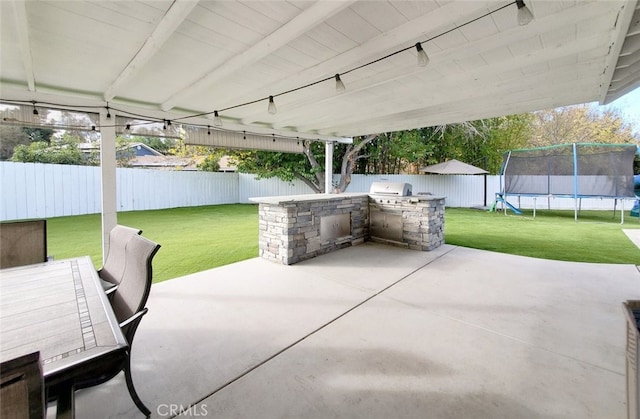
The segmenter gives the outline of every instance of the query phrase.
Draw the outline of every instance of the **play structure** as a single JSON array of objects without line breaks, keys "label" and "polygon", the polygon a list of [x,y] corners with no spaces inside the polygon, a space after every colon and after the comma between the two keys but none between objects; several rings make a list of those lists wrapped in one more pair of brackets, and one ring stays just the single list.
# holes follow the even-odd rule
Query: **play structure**
[{"label": "play structure", "polygon": [[510,210],[517,214],[522,214],[520,208],[509,203],[509,197],[532,197],[534,201],[534,217],[536,197],[559,198],[574,198],[574,216],[577,221],[582,198],[599,198],[614,199],[614,211],[619,200],[624,212],[624,200],[634,198],[638,192],[638,178],[634,185],[633,162],[637,149],[636,145],[618,144],[574,143],[539,148],[512,150],[505,153],[500,175],[500,190],[490,210],[495,210],[499,205],[506,211]]}]

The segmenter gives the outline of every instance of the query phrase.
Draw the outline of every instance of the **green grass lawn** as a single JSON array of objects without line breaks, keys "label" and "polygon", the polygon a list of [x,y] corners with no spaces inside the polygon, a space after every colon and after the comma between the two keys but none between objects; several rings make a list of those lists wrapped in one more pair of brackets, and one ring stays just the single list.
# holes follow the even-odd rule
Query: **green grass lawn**
[{"label": "green grass lawn", "polygon": [[[257,205],[249,204],[233,204],[146,211],[118,212],[118,223],[143,230],[142,235],[162,245],[153,262],[154,283],[258,256],[258,216]],[[54,218],[48,219],[48,253],[58,259],[90,254],[96,268],[102,267],[101,242],[101,219],[99,214]]]},{"label": "green grass lawn", "polygon": [[[612,219],[612,211],[582,211],[578,223],[574,222],[573,211],[538,211],[535,220],[530,212],[521,217],[468,209],[447,208],[445,223],[445,239],[448,244],[542,258],[584,262],[640,264],[640,250],[627,238],[621,229],[640,228],[637,218],[626,217],[625,225],[619,225],[619,219]],[[163,245],[153,261],[155,283],[161,281],[258,256],[258,205],[248,204],[234,204],[118,213],[118,223],[142,229],[144,236]],[[97,269],[102,266],[101,245],[101,220],[99,214],[48,219],[48,253],[58,259],[90,254]]]},{"label": "green grass lawn", "polygon": [[575,223],[573,211],[537,211],[535,220],[531,211],[527,211],[522,215],[505,215],[501,212],[494,213],[469,209],[451,208],[446,210],[445,227],[445,240],[449,244],[513,254],[542,258],[569,261],[607,263],[640,264],[640,251],[621,230],[640,228],[637,218],[628,217],[629,210],[625,216],[625,224],[621,225],[619,210],[614,219],[612,211],[582,211]]}]

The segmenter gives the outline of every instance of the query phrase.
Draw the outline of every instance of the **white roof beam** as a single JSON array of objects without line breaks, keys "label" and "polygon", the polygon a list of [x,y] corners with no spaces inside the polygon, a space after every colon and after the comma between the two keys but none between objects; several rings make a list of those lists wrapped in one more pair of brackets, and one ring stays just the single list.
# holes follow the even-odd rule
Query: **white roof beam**
[{"label": "white roof beam", "polygon": [[190,0],[174,0],[172,4],[160,21],[152,33],[147,39],[143,45],[104,93],[105,102],[113,99],[127,83],[136,77],[139,72],[154,55],[161,49],[165,42],[169,39],[191,12],[198,5],[198,1]]},{"label": "white roof beam", "polygon": [[[426,127],[494,117],[505,115],[529,112],[533,109],[543,109],[588,102],[594,93],[587,89],[578,91],[571,86],[546,86],[541,89],[535,88],[537,96],[532,98],[529,91],[514,95],[512,101],[495,104],[495,95],[491,94],[476,100],[471,104],[466,100],[449,103],[443,106],[433,107],[427,107],[408,114],[395,115],[381,118],[376,118],[361,124],[346,127],[339,134],[354,136],[374,133],[398,131],[420,127]],[[550,107],[549,98],[559,98]]]},{"label": "white roof beam", "polygon": [[[335,124],[325,123],[326,127],[319,129],[318,133],[325,135],[329,133],[348,131],[351,126],[364,126],[391,118],[392,120],[404,118],[412,119],[424,112],[430,113],[429,109],[435,109],[439,112],[450,103],[456,104],[453,108],[457,111],[475,112],[479,102],[505,97],[522,97],[522,101],[529,96],[539,97],[538,86],[550,86],[556,90],[572,83],[577,77],[584,81],[585,89],[580,89],[582,93],[589,91],[588,86],[596,80],[588,78],[588,74],[593,74],[593,68],[597,66],[597,62],[589,66],[585,67],[584,71],[579,74],[570,73],[566,68],[550,73],[513,79],[505,82],[486,84],[479,80],[477,87],[470,91],[458,91],[453,84],[448,94],[443,94],[433,98],[427,102],[420,102],[409,99],[406,106],[398,106],[393,108],[393,113],[385,113],[377,109],[370,112],[373,117],[366,118],[339,120]],[[502,107],[506,109],[506,113],[511,114],[510,105],[499,104],[492,107],[497,108]],[[589,93],[594,94],[597,90]]]},{"label": "white roof beam", "polygon": [[617,22],[611,33],[611,46],[607,60],[604,73],[602,78],[601,89],[599,96],[599,100],[600,104],[604,104],[616,66],[628,33],[635,10],[632,6],[633,2],[624,2],[619,12]]},{"label": "white roof beam", "polygon": [[[575,53],[588,51],[598,47],[599,38],[594,35],[569,43],[562,44],[551,48],[540,50],[516,60],[512,59],[506,59],[502,62],[492,62],[490,66],[482,67],[477,70],[469,72],[466,76],[455,80],[456,86],[452,86],[453,91],[458,91],[456,87],[465,83],[504,72],[562,58]],[[311,103],[315,106],[322,104],[326,107],[336,110],[335,106],[325,103],[330,101],[343,102],[345,96],[352,95],[378,85],[391,82],[425,70],[417,66],[408,72],[406,68],[399,68],[395,74],[379,73],[369,78],[347,84],[347,91],[339,95],[330,89],[321,98],[317,96],[293,103],[279,104],[279,113],[285,119],[280,119],[274,127],[279,128],[294,125],[296,120],[306,113],[305,105]],[[484,51],[518,42],[531,36],[538,29],[528,27],[533,26],[533,22],[526,27],[518,27],[506,33],[502,33],[489,38],[471,42],[459,48],[453,49],[440,54],[433,54],[430,66],[437,69],[440,63],[446,63],[456,57],[482,53]],[[545,25],[553,25],[559,22],[565,17],[565,13],[559,13],[548,18],[553,22],[540,22]],[[597,7],[590,7],[587,16],[597,16],[602,10]],[[298,126],[299,130],[304,131],[312,126]],[[315,118],[313,126],[317,127],[319,120]]]},{"label": "white roof beam", "polygon": [[[450,2],[432,12],[404,24],[390,31],[381,34],[354,48],[300,72],[293,77],[287,77],[258,91],[252,90],[244,92],[235,99],[239,103],[246,102],[252,98],[265,96],[279,92],[289,90],[292,86],[303,85],[341,72],[357,63],[362,63],[378,58],[408,42],[413,42],[424,37],[426,32],[437,32],[451,27],[451,21],[462,20],[471,16],[476,16],[487,9],[487,2]],[[259,118],[256,114],[243,119],[243,123],[253,123]]]},{"label": "white roof beam", "polygon": [[[485,84],[492,88],[505,82],[492,83],[484,80],[491,80],[494,76],[527,67],[541,62],[552,61],[573,54],[589,51],[598,47],[598,36],[591,36],[569,44],[565,44],[550,50],[541,50],[519,60],[507,60],[492,67],[484,67],[469,73],[464,77],[457,77],[440,84],[440,91],[444,92],[439,96],[429,95],[429,103],[434,104],[449,101],[458,96],[462,99],[466,96],[470,99],[476,95],[478,91],[486,90]],[[349,117],[343,117],[351,114],[345,110],[338,107],[332,107],[332,112],[313,121],[313,125],[296,126],[297,130],[304,131],[314,128],[319,132],[331,131],[330,127],[335,119],[333,115],[338,114],[344,116],[338,119],[348,125]],[[568,76],[569,80],[577,78],[578,73],[571,71],[572,65],[567,65],[544,73],[545,83],[553,82],[555,76],[561,78]],[[392,107],[394,112],[420,108],[424,100],[404,100],[402,105]],[[513,82],[512,88],[519,90],[519,86],[523,86],[538,78],[537,76],[524,75]],[[411,89],[417,90],[410,86],[402,90],[393,91],[393,95],[411,96]],[[593,71],[593,64],[582,63],[582,68]],[[469,90],[460,90],[459,86],[465,85],[474,86]],[[377,110],[371,109],[366,115],[379,114]],[[385,99],[381,97],[379,101],[384,103]]]},{"label": "white roof beam", "polygon": [[33,62],[31,54],[31,49],[29,33],[29,29],[27,17],[25,1],[23,0],[14,0],[13,3],[14,13],[17,30],[17,35],[19,40],[21,53],[25,72],[25,75],[29,91],[35,91],[35,78],[33,68]]},{"label": "white roof beam", "polygon": [[161,105],[162,110],[168,111],[189,97],[245,67],[257,62],[266,56],[276,51],[305,33],[310,29],[342,10],[350,6],[355,0],[348,1],[318,1],[272,33],[248,49],[208,72],[199,79],[172,96]]},{"label": "white roof beam", "polygon": [[[431,55],[431,62],[427,68],[438,68],[439,63],[447,62],[456,57],[477,54],[502,46],[506,46],[529,38],[539,32],[548,30],[557,26],[576,14],[576,8],[579,9],[582,20],[587,20],[601,15],[606,6],[600,3],[586,3],[541,19],[537,19],[526,26],[518,26],[490,37],[472,41],[460,47]],[[320,97],[317,95],[290,103],[278,104],[279,114],[286,115],[285,119],[280,119],[275,127],[282,127],[290,125],[287,121],[294,119],[304,112],[304,104],[309,103],[321,103],[326,101],[343,100],[347,96],[422,72],[426,69],[416,66],[410,69],[400,68],[391,72],[378,73],[366,79],[360,79],[355,82],[347,83],[347,90],[340,95],[336,95],[334,89],[327,89],[325,94]],[[258,113],[251,115],[245,115],[242,119],[242,123],[249,124],[259,120],[263,117],[264,113]],[[293,112],[289,120],[289,109]],[[354,50],[365,48],[365,43],[363,46]],[[417,26],[424,27],[422,22]],[[409,43],[409,40],[404,40],[404,43]],[[349,51],[342,56],[353,52]]]}]

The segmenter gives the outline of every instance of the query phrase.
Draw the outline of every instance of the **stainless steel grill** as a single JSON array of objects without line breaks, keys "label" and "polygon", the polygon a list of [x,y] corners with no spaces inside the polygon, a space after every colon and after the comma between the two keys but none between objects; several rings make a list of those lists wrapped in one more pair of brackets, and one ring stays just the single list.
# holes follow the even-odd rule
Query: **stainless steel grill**
[{"label": "stainless steel grill", "polygon": [[412,196],[412,185],[408,183],[380,181],[381,182],[372,182],[369,193],[372,195],[395,196]]}]

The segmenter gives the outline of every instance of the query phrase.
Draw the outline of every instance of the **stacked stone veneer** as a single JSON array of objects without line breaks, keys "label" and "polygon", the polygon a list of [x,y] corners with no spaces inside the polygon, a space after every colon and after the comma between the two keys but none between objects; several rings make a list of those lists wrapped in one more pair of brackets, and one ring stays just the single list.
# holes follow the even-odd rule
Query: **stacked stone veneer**
[{"label": "stacked stone veneer", "polygon": [[[280,263],[288,265],[326,253],[346,247],[361,243],[368,237],[368,195],[341,197],[337,194],[335,197],[312,200],[307,199],[301,200],[276,202],[272,203],[260,201],[259,210],[259,253],[261,257]],[[350,234],[345,236],[327,240],[322,238],[320,232],[320,221],[322,216],[342,214],[350,214]]]},{"label": "stacked stone veneer", "polygon": [[414,197],[380,198],[371,197],[369,204],[370,211],[376,211],[388,212],[402,215],[402,242],[375,239],[385,243],[417,250],[430,251],[444,244],[444,221],[445,199],[440,197],[412,196]]}]

